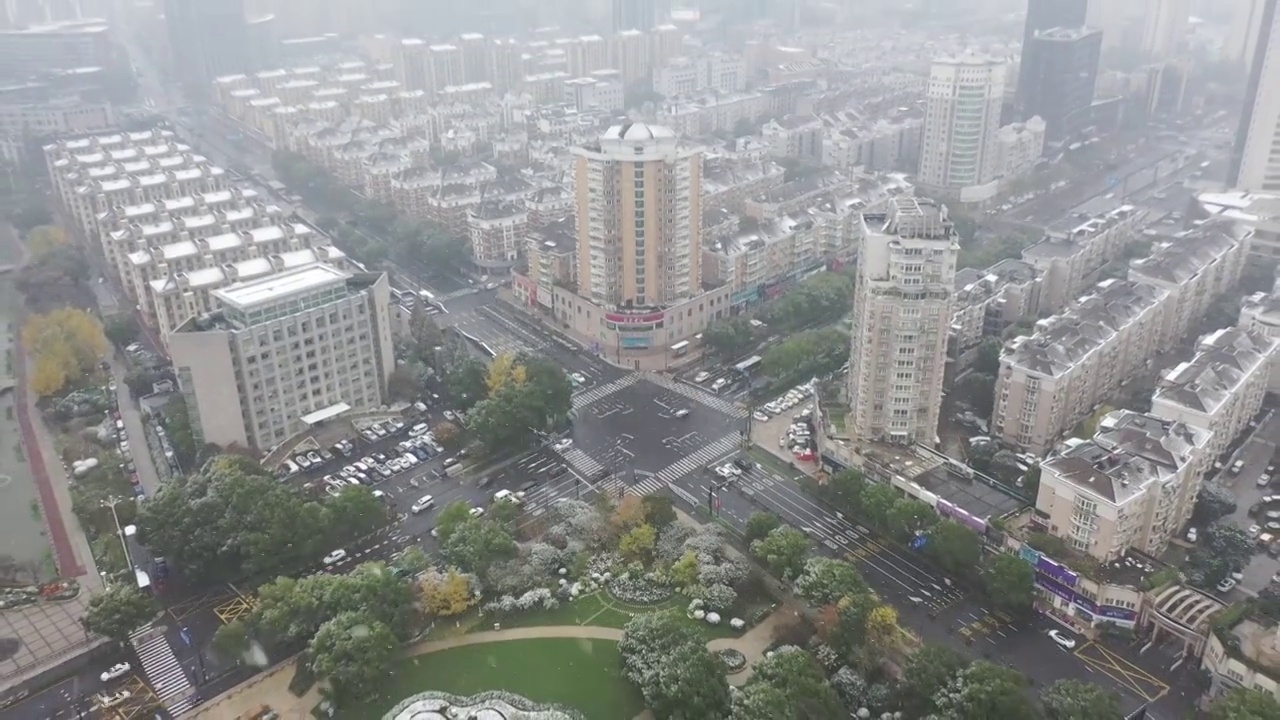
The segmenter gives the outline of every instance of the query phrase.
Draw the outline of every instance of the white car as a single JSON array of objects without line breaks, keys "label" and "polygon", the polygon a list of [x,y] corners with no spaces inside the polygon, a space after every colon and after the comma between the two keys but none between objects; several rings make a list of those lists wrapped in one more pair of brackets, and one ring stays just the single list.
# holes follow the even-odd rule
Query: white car
[{"label": "white car", "polygon": [[514,492],[510,490],[504,489],[495,493],[493,497],[493,502],[511,502],[518,505],[522,503],[525,493],[520,491]]},{"label": "white car", "polygon": [[1229,592],[1236,587],[1238,581],[1230,577],[1224,579],[1219,583],[1218,583],[1215,589],[1220,593],[1225,593]]},{"label": "white car", "polygon": [[1048,630],[1048,636],[1058,645],[1065,650],[1073,650],[1076,646],[1076,640],[1055,629]]},{"label": "white car", "polygon": [[333,551],[323,558],[323,563],[326,565],[332,565],[344,560],[347,556],[347,552],[343,549],[340,548]]},{"label": "white car", "polygon": [[719,378],[714,382],[712,383],[711,388],[714,391],[718,391],[725,387],[728,383],[728,380],[725,378]]},{"label": "white car", "polygon": [[100,674],[100,681],[106,683],[123,676],[127,674],[131,671],[131,665],[127,662],[122,662],[112,666]]},{"label": "white car", "polygon": [[434,506],[434,498],[430,495],[425,495],[414,502],[411,508],[411,513],[415,515],[420,513]]},{"label": "white car", "polygon": [[733,473],[729,470],[727,466],[722,465],[715,468],[714,473],[725,480],[729,479],[733,477]]},{"label": "white car", "polygon": [[129,699],[132,695],[130,691],[126,690],[122,690],[116,693],[103,693],[96,696],[96,704],[98,708],[103,709],[110,708],[120,704]]},{"label": "white car", "polygon": [[587,381],[586,377],[583,374],[576,372],[570,374],[570,376],[573,381],[579,384],[585,384]]},{"label": "white car", "polygon": [[704,382],[711,377],[710,373],[706,371],[700,371],[695,375],[694,380],[695,383],[700,383]]},{"label": "white car", "polygon": [[1255,524],[1250,526],[1247,530],[1248,535],[1251,537],[1256,537],[1261,531],[1261,527]]},{"label": "white car", "polygon": [[741,476],[743,473],[742,469],[735,465],[731,463],[727,463],[723,466],[732,476]]},{"label": "white car", "polygon": [[569,438],[565,438],[558,441],[553,445],[553,449],[558,452],[562,452],[573,446],[573,440]]},{"label": "white car", "polygon": [[1197,528],[1193,527],[1189,528],[1186,534],[1186,541],[1193,544],[1197,542],[1198,538],[1198,533]]},{"label": "white car", "polygon": [[474,507],[469,510],[470,517],[478,517],[483,516],[485,512],[484,508],[480,507]]}]

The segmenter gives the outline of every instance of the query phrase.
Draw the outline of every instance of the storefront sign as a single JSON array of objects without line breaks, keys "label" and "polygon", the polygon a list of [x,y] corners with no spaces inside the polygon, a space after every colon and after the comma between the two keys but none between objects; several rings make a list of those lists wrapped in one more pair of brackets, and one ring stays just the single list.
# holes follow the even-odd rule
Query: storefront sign
[{"label": "storefront sign", "polygon": [[621,335],[621,347],[629,349],[645,349],[651,347],[651,339],[647,336],[633,336]]},{"label": "storefront sign", "polygon": [[1065,566],[1050,559],[1044,555],[1040,555],[1036,564],[1036,568],[1037,572],[1042,573],[1069,588],[1075,588],[1079,581],[1079,576],[1075,573]]},{"label": "storefront sign", "polygon": [[959,523],[968,527],[981,535],[985,535],[987,528],[987,522],[971,514],[963,509],[944,499],[938,499],[936,509],[939,515],[950,518]]},{"label": "storefront sign", "polygon": [[663,321],[665,316],[665,311],[660,311],[655,313],[639,314],[606,313],[606,321],[622,325],[641,324],[651,324]]}]

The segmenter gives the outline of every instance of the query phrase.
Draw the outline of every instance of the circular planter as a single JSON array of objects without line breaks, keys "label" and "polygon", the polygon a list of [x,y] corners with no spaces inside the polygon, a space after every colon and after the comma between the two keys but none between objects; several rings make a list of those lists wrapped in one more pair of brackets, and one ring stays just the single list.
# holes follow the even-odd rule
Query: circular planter
[{"label": "circular planter", "polygon": [[723,649],[715,652],[721,661],[729,674],[735,674],[745,669],[747,664],[747,659],[743,653],[734,649]]}]

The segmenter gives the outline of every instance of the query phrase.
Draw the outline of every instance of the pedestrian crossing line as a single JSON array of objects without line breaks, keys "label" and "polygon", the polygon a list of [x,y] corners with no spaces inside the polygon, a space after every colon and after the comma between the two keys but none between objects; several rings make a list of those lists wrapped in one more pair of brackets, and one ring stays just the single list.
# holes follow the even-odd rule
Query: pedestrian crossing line
[{"label": "pedestrian crossing line", "polygon": [[149,625],[131,635],[131,641],[153,691],[165,706],[180,704],[190,698],[194,691],[186,671],[178,661],[167,638],[163,632],[154,632],[155,628]]},{"label": "pedestrian crossing line", "polygon": [[567,462],[582,475],[588,478],[594,477],[604,468],[601,464],[579,448],[575,447],[570,447],[560,453]]},{"label": "pedestrian crossing line", "polygon": [[615,393],[638,382],[642,378],[638,373],[632,373],[609,383],[584,390],[572,397],[572,405],[575,410],[580,410],[595,402]]},{"label": "pedestrian crossing line", "polygon": [[668,483],[681,478],[713,461],[730,453],[739,446],[739,438],[735,435],[728,435],[707,445],[690,455],[683,458],[655,474],[654,479],[658,481],[660,487],[664,487]]},{"label": "pedestrian crossing line", "polygon": [[668,390],[678,393],[693,401],[712,408],[731,417],[741,418],[746,416],[746,411],[736,403],[727,399],[714,395],[694,386],[679,382],[667,376],[656,373],[645,373],[645,379]]}]

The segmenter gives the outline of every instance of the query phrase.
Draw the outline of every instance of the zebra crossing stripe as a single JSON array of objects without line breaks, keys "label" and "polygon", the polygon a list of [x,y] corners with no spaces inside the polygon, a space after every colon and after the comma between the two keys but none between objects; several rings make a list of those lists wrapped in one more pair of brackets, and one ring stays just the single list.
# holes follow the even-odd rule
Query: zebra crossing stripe
[{"label": "zebra crossing stripe", "polygon": [[729,453],[737,447],[738,439],[736,435],[727,435],[692,454],[678,461],[658,472],[654,477],[663,484],[676,480],[705,465]]},{"label": "zebra crossing stripe", "polygon": [[609,383],[584,390],[572,397],[572,405],[575,410],[579,410],[595,402],[638,382],[640,378],[639,374],[633,373]]},{"label": "zebra crossing stripe", "polygon": [[571,447],[561,453],[565,460],[586,477],[593,477],[604,468],[602,465],[579,448]]},{"label": "zebra crossing stripe", "polygon": [[195,693],[185,670],[178,661],[166,636],[161,632],[146,639],[147,634],[154,630],[150,625],[132,635],[131,640],[143,668],[145,675],[157,697],[167,706],[171,703],[179,704]]},{"label": "zebra crossing stripe", "polygon": [[646,379],[653,383],[684,396],[689,399],[733,417],[745,417],[746,411],[735,403],[684,383],[678,382],[667,376],[655,373],[646,374]]}]

